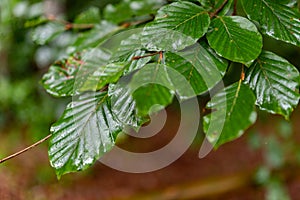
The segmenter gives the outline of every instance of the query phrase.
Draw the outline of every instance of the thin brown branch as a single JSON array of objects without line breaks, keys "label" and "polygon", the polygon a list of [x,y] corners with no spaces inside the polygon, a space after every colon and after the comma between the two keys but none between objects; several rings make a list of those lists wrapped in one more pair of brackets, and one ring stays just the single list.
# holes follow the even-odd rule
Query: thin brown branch
[{"label": "thin brown branch", "polygon": [[53,15],[49,15],[48,17],[47,15],[47,19],[50,21],[52,21],[65,25],[65,29],[67,30],[74,29],[89,29],[94,27],[94,24],[77,24],[66,21],[62,19],[57,18]]},{"label": "thin brown branch", "polygon": [[212,18],[218,14],[224,7],[228,1],[229,0],[224,0],[224,1],[221,6],[214,11],[215,12],[210,13],[210,18]]},{"label": "thin brown branch", "polygon": [[234,3],[232,16],[235,16],[237,13],[237,0],[234,0]]},{"label": "thin brown branch", "polygon": [[4,158],[0,160],[0,164],[5,162],[19,155],[24,153],[29,150],[37,146],[47,140],[51,137],[51,134],[48,135],[44,138],[35,143],[30,146],[29,146],[26,148],[11,155],[6,157],[7,158]]},{"label": "thin brown branch", "polygon": [[143,20],[139,20],[130,22],[123,22],[125,23],[121,24],[121,27],[128,28],[128,27],[137,25],[144,24],[153,20],[154,18],[154,16],[152,15],[150,15],[149,18]]},{"label": "thin brown branch", "polygon": [[133,60],[137,60],[148,57],[152,56],[163,53],[160,51],[161,52],[156,52],[142,56],[136,56],[131,59]]},{"label": "thin brown branch", "polygon": [[94,24],[75,24],[69,23],[65,25],[66,30],[75,29],[90,29],[94,27]]}]

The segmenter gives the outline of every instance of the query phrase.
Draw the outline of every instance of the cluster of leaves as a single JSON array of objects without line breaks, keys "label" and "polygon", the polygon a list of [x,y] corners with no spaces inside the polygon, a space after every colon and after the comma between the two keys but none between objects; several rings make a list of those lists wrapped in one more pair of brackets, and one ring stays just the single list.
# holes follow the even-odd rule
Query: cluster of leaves
[{"label": "cluster of leaves", "polygon": [[[230,66],[242,71],[240,79],[220,90],[205,106],[213,111],[203,117],[203,127],[209,141],[217,147],[242,135],[245,130],[256,121],[256,108],[275,114],[279,114],[288,119],[299,100],[299,74],[297,69],[285,59],[271,52],[263,50],[263,35],[300,47],[300,13],[294,8],[296,4],[291,1],[259,0],[201,0],[168,2],[164,1],[125,0],[119,4],[106,6],[101,15],[98,8],[92,8],[81,14],[71,23],[53,19],[49,22],[38,27],[33,32],[33,39],[40,44],[45,44],[64,31],[74,30],[77,36],[68,49],[69,57],[54,63],[41,81],[48,92],[57,97],[73,96],[73,100],[67,107],[60,119],[51,128],[52,136],[49,149],[49,156],[51,164],[56,170],[58,177],[66,173],[86,169],[112,148],[118,134],[127,126],[137,129],[147,120],[149,114],[170,105],[175,95],[182,101],[208,92],[222,80]],[[194,91],[189,93],[174,76],[174,71],[184,77]],[[236,2],[241,4],[246,16],[237,16]],[[140,28],[140,31],[128,32],[131,28]],[[122,37],[114,38],[117,33],[124,33]],[[131,92],[130,92],[135,85],[143,85]],[[84,31],[77,31],[83,27]]]}]

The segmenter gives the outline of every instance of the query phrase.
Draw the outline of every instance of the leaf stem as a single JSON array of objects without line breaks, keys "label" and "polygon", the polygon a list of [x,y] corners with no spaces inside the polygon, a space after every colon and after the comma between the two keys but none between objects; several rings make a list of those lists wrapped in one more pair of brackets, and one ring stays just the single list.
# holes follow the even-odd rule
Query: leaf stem
[{"label": "leaf stem", "polygon": [[244,81],[245,77],[244,65],[242,65],[242,67],[240,79],[242,81]]},{"label": "leaf stem", "polygon": [[24,153],[29,150],[37,146],[47,140],[53,135],[51,134],[48,135],[42,139],[35,143],[29,146],[28,147],[17,152],[4,158],[0,160],[0,164],[5,162],[19,155]]},{"label": "leaf stem", "polygon": [[237,0],[234,0],[234,3],[232,16],[235,16],[237,13]]},{"label": "leaf stem", "polygon": [[218,14],[224,7],[228,1],[229,0],[224,0],[224,1],[221,6],[214,11],[215,12],[210,13],[210,18],[212,18]]}]

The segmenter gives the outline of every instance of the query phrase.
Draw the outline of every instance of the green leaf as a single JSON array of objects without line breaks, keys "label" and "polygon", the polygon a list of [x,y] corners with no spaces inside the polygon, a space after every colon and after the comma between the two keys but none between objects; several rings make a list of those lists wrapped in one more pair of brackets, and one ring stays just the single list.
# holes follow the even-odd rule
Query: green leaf
[{"label": "green leaf", "polygon": [[103,42],[107,37],[116,32],[121,28],[111,23],[105,21],[101,21],[101,23],[94,26],[94,28],[88,31],[80,33],[79,35],[73,44],[69,47],[68,52],[68,53],[72,53],[81,51],[85,49],[92,48],[97,46]]},{"label": "green leaf", "polygon": [[134,75],[129,85],[132,95],[136,103],[137,111],[138,116],[146,116],[156,112],[162,109],[168,105],[172,103],[173,97],[174,95],[173,86],[168,77],[166,66],[162,64],[151,63],[145,66],[136,73]]},{"label": "green leaf", "polygon": [[113,83],[117,82],[122,75],[124,70],[128,67],[128,64],[124,62],[108,63],[111,57],[111,53],[104,49],[103,50],[99,48],[95,48],[88,51],[85,51],[82,57],[82,64],[76,76],[76,81],[74,86],[74,90],[83,91],[94,91],[99,90],[109,83]]},{"label": "green leaf", "polygon": [[89,60],[87,63],[82,65],[82,70],[79,71],[83,74],[83,76],[79,75],[78,74],[78,79],[83,79],[78,81],[84,81],[83,85],[79,87],[79,91],[95,91],[99,90],[109,83],[114,83],[118,81],[118,80],[122,75],[125,68],[127,68],[127,63],[100,63],[100,65],[96,65],[99,61],[94,56],[93,60]]},{"label": "green leaf", "polygon": [[41,45],[43,45],[49,42],[58,36],[58,35],[66,30],[65,25],[60,23],[54,22],[49,22],[49,23],[39,26],[33,30],[32,35],[32,40],[38,44]]},{"label": "green leaf", "polygon": [[264,51],[259,57],[251,66],[246,73],[245,81],[249,84],[251,88],[255,93],[257,98],[256,103],[260,108],[274,114],[278,114],[282,115],[287,119],[298,104],[300,96],[298,92],[299,82],[299,73],[297,69],[291,64],[286,60],[270,52]]},{"label": "green leaf", "polygon": [[87,93],[81,96],[76,100],[69,104],[60,119],[51,127],[52,137],[50,141],[49,152],[50,163],[55,168],[57,176],[59,177],[64,174],[86,169],[90,166],[105,153],[109,151],[113,147],[117,134],[121,132],[121,128],[118,122],[113,117],[108,101],[108,96],[106,92],[100,92],[96,93]]},{"label": "green leaf", "polygon": [[74,56],[55,63],[51,66],[50,66],[49,70],[42,78],[41,83],[48,93],[54,96],[59,97],[71,96],[75,95],[74,91],[75,77],[81,64],[80,59],[80,57],[78,57]]},{"label": "green leaf", "polygon": [[[180,1],[165,6],[161,8],[158,12],[154,21],[146,26],[143,33],[143,42],[146,49],[155,51],[164,50],[179,50],[193,44],[206,33],[210,22],[209,16],[206,10],[199,6],[195,4],[190,2]],[[191,28],[196,27],[198,28]]]},{"label": "green leaf", "polygon": [[58,97],[67,96],[72,96],[77,95],[84,91],[94,91],[98,90],[102,88],[109,83],[113,83],[117,81],[122,74],[125,69],[128,68],[128,64],[123,62],[113,63],[108,63],[111,56],[110,52],[108,52],[99,48],[93,48],[85,51],[81,53],[79,57],[70,56],[70,58],[57,63],[50,67],[49,72],[44,75],[42,79],[42,83],[45,89],[51,94]]},{"label": "green leaf", "polygon": [[90,7],[90,8],[81,13],[75,18],[74,23],[77,24],[95,24],[100,23],[101,18],[100,17],[100,13],[99,8],[95,7]]},{"label": "green leaf", "polygon": [[262,37],[254,24],[245,18],[238,16],[225,16],[223,17],[218,17],[212,21],[207,37],[208,41],[210,45],[217,53],[223,57],[235,62],[239,62],[248,65],[256,59],[259,55],[261,51],[262,47]]},{"label": "green leaf", "polygon": [[252,20],[259,23],[261,31],[265,34],[271,36],[272,38],[296,45],[300,46],[300,12],[293,10],[287,6],[283,5],[272,0],[251,0],[253,1],[242,0],[242,4],[245,11],[248,17]]},{"label": "green leaf", "polygon": [[173,84],[176,88],[177,92],[182,99],[190,98],[196,95],[199,95],[207,91],[213,87],[221,80],[224,75],[227,68],[228,64],[227,60],[223,59],[216,54],[204,41],[186,50],[180,52],[174,53],[165,53],[165,59],[166,65],[180,73],[188,83],[188,87],[192,87],[195,93],[191,94],[187,94],[188,90],[183,83],[180,77],[170,75],[169,71],[169,76]]},{"label": "green leaf", "polygon": [[256,121],[255,102],[255,97],[250,88],[246,85],[240,81],[227,87],[223,90],[215,95],[207,105],[207,109],[212,109],[212,113],[204,116],[203,127],[209,141],[216,147],[220,146],[222,144],[233,140],[241,136],[247,128],[251,125]]}]

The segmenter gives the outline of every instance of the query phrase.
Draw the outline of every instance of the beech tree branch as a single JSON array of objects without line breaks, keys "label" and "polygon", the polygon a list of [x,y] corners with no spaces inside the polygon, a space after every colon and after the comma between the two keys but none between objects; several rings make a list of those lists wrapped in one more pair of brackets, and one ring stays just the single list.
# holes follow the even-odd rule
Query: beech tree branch
[{"label": "beech tree branch", "polygon": [[47,140],[53,135],[50,134],[48,135],[42,139],[35,143],[29,146],[28,147],[17,152],[4,158],[0,160],[0,164],[5,162],[19,155],[24,153],[29,150],[37,146]]}]

